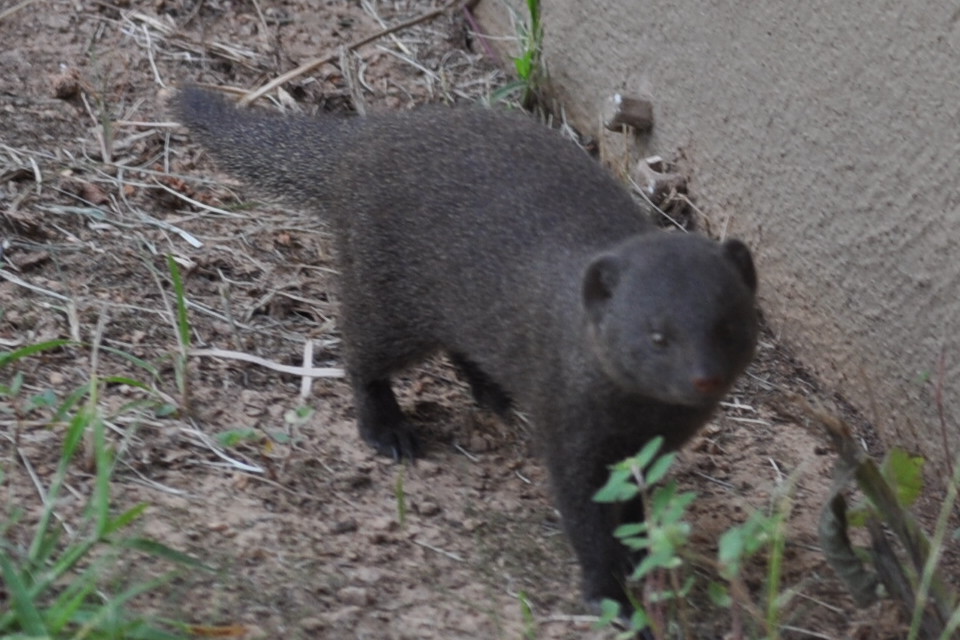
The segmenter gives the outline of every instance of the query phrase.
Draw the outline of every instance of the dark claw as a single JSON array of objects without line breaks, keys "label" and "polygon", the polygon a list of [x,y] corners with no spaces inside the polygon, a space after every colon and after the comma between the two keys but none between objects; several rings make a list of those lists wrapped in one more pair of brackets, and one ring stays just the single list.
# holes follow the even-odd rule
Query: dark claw
[{"label": "dark claw", "polygon": [[393,435],[394,443],[391,448],[393,457],[396,462],[401,462],[405,460],[415,463],[416,459],[420,456],[421,451],[418,439],[407,429],[401,428],[396,431]]},{"label": "dark claw", "polygon": [[394,461],[399,462],[406,460],[413,462],[420,456],[421,448],[418,439],[407,427],[396,427],[388,432],[380,434],[375,438],[364,438],[370,446],[374,448],[378,454],[391,457]]},{"label": "dark claw", "polygon": [[358,427],[362,438],[381,455],[392,457],[395,461],[408,460],[414,461],[420,450],[417,440],[407,424],[390,386],[389,380],[384,378],[354,385],[358,416]]}]

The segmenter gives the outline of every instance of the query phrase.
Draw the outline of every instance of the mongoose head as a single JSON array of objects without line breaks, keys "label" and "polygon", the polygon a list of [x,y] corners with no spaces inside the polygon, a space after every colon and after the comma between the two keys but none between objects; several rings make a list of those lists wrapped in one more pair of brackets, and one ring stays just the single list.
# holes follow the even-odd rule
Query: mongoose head
[{"label": "mongoose head", "polygon": [[689,406],[712,406],[724,395],[752,358],[757,340],[757,314],[755,306],[757,279],[751,255],[744,243],[733,239],[720,244],[695,235],[675,233],[647,233],[632,238],[612,250],[594,257],[585,271],[582,290],[591,353],[606,378],[623,392],[673,404]]}]

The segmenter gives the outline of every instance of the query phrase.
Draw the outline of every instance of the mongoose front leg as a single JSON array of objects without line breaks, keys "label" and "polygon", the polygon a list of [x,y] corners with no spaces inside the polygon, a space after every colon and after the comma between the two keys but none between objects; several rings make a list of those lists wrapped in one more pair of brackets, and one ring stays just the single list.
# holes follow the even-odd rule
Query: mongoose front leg
[{"label": "mongoose front leg", "polygon": [[637,560],[630,551],[613,533],[619,523],[639,521],[643,516],[642,501],[638,499],[622,504],[607,504],[595,502],[592,498],[607,480],[609,470],[604,456],[598,458],[595,452],[584,450],[578,452],[568,449],[565,456],[562,449],[553,451],[549,461],[554,482],[556,497],[564,526],[582,568],[584,599],[592,606],[596,606],[606,597],[620,602],[627,616],[632,609],[626,590],[626,579]]},{"label": "mongoose front leg", "polygon": [[407,459],[414,460],[419,453],[419,446],[416,438],[409,428],[390,385],[389,379],[377,379],[366,382],[355,380],[353,385],[360,437],[381,454],[390,456],[397,460]]}]

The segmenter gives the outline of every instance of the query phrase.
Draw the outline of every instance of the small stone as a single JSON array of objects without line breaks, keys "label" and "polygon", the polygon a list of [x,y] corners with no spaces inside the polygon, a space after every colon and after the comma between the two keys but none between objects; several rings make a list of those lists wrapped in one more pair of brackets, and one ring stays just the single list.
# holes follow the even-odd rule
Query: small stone
[{"label": "small stone", "polygon": [[413,468],[418,476],[426,477],[430,477],[441,474],[442,468],[437,462],[429,460],[418,460],[416,467]]},{"label": "small stone", "polygon": [[367,567],[360,567],[351,573],[351,579],[352,579],[367,585],[374,585],[383,582],[383,572],[379,569]]},{"label": "small stone", "polygon": [[348,520],[338,522],[332,525],[330,529],[331,533],[338,535],[357,531],[358,527],[356,520],[350,519]]},{"label": "small stone", "polygon": [[437,503],[429,500],[425,500],[417,506],[417,511],[421,516],[428,517],[434,516],[440,513],[441,509]]},{"label": "small stone", "polygon": [[362,610],[362,608],[355,606],[344,606],[326,615],[326,622],[330,624],[336,624],[345,621],[356,621]]},{"label": "small stone", "polygon": [[483,524],[479,520],[472,518],[466,518],[462,523],[465,530],[469,532],[473,532],[479,528]]},{"label": "small stone", "polygon": [[616,92],[605,103],[603,109],[603,122],[606,129],[617,132],[621,130],[623,126],[629,126],[639,133],[650,131],[653,127],[654,119],[652,102],[648,98],[637,96],[626,96]]},{"label": "small stone", "polygon": [[489,447],[487,442],[482,436],[478,434],[473,434],[470,438],[468,447],[471,452],[482,452],[487,451]]},{"label": "small stone", "polygon": [[340,589],[337,593],[337,597],[340,603],[354,606],[363,607],[372,602],[369,591],[361,587],[350,586]]},{"label": "small stone", "polygon": [[300,618],[300,628],[309,633],[317,633],[318,631],[322,631],[327,628],[327,623],[321,618],[315,618],[312,617],[308,618]]},{"label": "small stone", "polygon": [[372,519],[369,523],[370,529],[378,531],[383,531],[392,532],[398,530],[399,524],[393,517],[387,516],[383,516]]}]

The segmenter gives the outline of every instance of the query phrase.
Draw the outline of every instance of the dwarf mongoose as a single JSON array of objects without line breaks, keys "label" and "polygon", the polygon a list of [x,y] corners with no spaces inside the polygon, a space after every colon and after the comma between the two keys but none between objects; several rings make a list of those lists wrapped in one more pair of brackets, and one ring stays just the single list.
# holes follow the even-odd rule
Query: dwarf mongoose
[{"label": "dwarf mongoose", "polygon": [[753,354],[757,337],[756,276],[749,249],[736,239],[718,243],[696,235],[658,231],[643,208],[602,167],[569,141],[521,114],[477,107],[431,107],[359,117],[288,117],[236,108],[222,98],[196,88],[184,88],[177,101],[180,119],[225,168],[270,194],[322,213],[332,224],[341,276],[341,327],[361,437],[381,454],[415,457],[419,444],[391,389],[390,375],[438,351],[447,351],[468,380],[479,402],[502,412],[512,403],[532,418],[567,533],[582,567],[586,600],[609,598],[628,603],[623,584],[633,558],[611,533],[620,521],[642,519],[640,500],[616,508],[591,500],[608,475],[608,465],[634,453],[658,433],[676,448],[702,426]]}]

